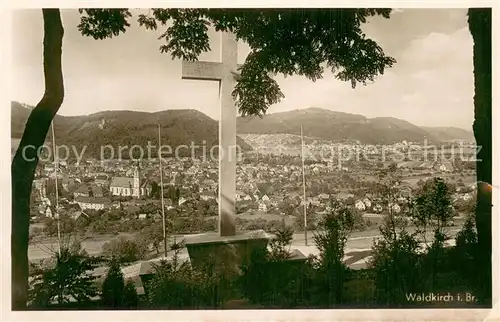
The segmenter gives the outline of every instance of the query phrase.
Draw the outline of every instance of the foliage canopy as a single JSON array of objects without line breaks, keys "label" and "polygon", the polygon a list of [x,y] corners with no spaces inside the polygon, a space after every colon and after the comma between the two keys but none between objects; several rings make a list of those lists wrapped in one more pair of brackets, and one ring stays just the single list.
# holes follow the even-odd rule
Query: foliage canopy
[{"label": "foliage canopy", "polygon": [[[166,41],[159,49],[163,53],[170,53],[172,57],[191,61],[197,60],[199,55],[210,50],[209,27],[213,27],[217,31],[231,32],[250,46],[251,50],[239,72],[238,81],[233,93],[239,111],[244,115],[263,115],[271,105],[277,103],[284,97],[277,83],[270,75],[281,74],[285,76],[302,75],[314,81],[323,77],[325,69],[329,69],[338,79],[350,82],[353,88],[359,83],[366,84],[396,62],[394,58],[387,56],[379,45],[364,34],[360,26],[370,17],[378,15],[388,18],[392,9],[350,9],[156,9],[151,9],[148,14],[140,14],[137,20],[140,26],[150,30],[165,29],[158,39]],[[78,28],[83,35],[99,39],[111,38],[125,32],[130,25],[132,14],[129,9],[79,9],[82,16]]]}]

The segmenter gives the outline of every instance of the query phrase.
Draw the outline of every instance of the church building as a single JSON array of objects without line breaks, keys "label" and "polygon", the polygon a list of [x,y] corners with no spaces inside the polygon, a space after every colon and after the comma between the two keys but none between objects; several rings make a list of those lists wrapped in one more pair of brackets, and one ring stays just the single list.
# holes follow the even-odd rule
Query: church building
[{"label": "church building", "polygon": [[139,167],[137,165],[134,169],[134,173],[133,177],[113,177],[110,186],[110,191],[111,195],[118,196],[130,196],[136,198],[149,195],[151,189],[148,184],[145,180],[141,180],[140,175]]}]

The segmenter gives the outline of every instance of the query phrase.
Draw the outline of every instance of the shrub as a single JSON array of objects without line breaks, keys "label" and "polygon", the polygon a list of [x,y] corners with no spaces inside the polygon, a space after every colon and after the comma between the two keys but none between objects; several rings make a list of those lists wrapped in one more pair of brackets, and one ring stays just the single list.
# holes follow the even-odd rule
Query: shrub
[{"label": "shrub", "polygon": [[423,279],[421,275],[419,256],[417,252],[419,245],[414,235],[410,234],[403,230],[397,238],[389,238],[385,234],[383,239],[375,242],[373,248],[372,259],[369,265],[374,270],[375,284],[375,295],[376,299],[379,304],[392,305],[402,304],[406,302],[406,294],[413,292],[418,292],[421,288]]},{"label": "shrub", "polygon": [[129,280],[125,285],[123,292],[123,307],[128,308],[136,308],[138,305],[138,296],[137,292],[136,287],[133,282],[133,281]]},{"label": "shrub", "polygon": [[[417,227],[417,231],[420,235],[423,242],[427,242],[426,237],[428,228],[432,229],[433,233],[433,239],[431,245],[426,247],[422,261],[422,275],[427,276],[428,289],[433,290],[438,283],[438,273],[445,271],[447,258],[444,243],[447,238],[446,234],[446,230],[454,214],[451,195],[454,190],[453,186],[447,183],[441,178],[434,178],[426,181],[424,185],[417,192],[415,200],[410,202],[410,215],[413,219]],[[421,284],[425,284],[423,280]]]},{"label": "shrub", "polygon": [[344,283],[348,269],[343,262],[345,247],[349,234],[354,230],[356,213],[355,209],[341,204],[335,200],[330,202],[332,209],[319,223],[319,230],[315,233],[314,238],[315,243],[319,250],[319,255],[316,261],[315,291],[317,294],[317,300],[318,304],[328,305],[339,304],[343,302],[343,295]]},{"label": "shrub", "polygon": [[161,261],[159,264],[153,265],[154,275],[147,285],[148,293],[148,300],[151,306],[156,308],[171,309],[214,307],[217,305],[216,292],[215,294],[216,285],[215,281],[205,273],[198,270],[192,269],[188,262],[179,263],[178,258],[178,253],[177,251],[171,261]]},{"label": "shrub", "polygon": [[[421,257],[418,252],[420,247],[416,237],[422,230],[410,234],[406,229],[408,223],[407,219],[414,209],[411,201],[409,207],[402,208],[400,213],[395,213],[390,205],[397,201],[397,188],[398,178],[390,173],[386,176],[382,175],[379,187],[380,197],[383,205],[388,211],[380,228],[382,238],[374,241],[372,249],[372,258],[369,265],[373,272],[376,303],[383,305],[397,305],[407,303],[406,294],[421,291],[426,284],[421,267]],[[422,211],[416,221],[425,226],[427,222],[426,215]],[[422,196],[422,209],[428,210],[427,204],[430,199]],[[421,182],[421,187],[425,187],[425,182]]]},{"label": "shrub", "polygon": [[77,253],[71,252],[69,248],[62,248],[60,253],[54,254],[54,264],[49,267],[34,266],[32,271],[29,294],[29,305],[36,308],[46,307],[55,301],[60,304],[68,303],[72,297],[79,303],[88,303],[93,297],[97,296],[97,291],[94,285],[95,277],[88,273],[95,269],[101,261],[100,258],[87,256],[85,253]]},{"label": "shrub", "polygon": [[128,239],[124,237],[120,237],[118,238],[106,243],[102,247],[102,251],[103,255],[110,259],[114,257],[119,263],[128,263],[143,259],[146,254],[148,249],[144,243],[140,243],[136,241]]},{"label": "shrub", "polygon": [[453,261],[453,265],[457,268],[461,278],[473,285],[477,283],[476,278],[479,276],[478,271],[477,259],[478,249],[477,233],[475,229],[475,215],[470,215],[465,222],[463,227],[458,233],[456,237],[456,245],[452,251]]},{"label": "shrub", "polygon": [[266,249],[260,249],[256,250],[252,253],[249,261],[243,264],[241,268],[242,274],[237,280],[237,284],[241,292],[251,303],[255,303],[283,307],[292,307],[297,305],[303,303],[304,299],[302,295],[304,288],[304,266],[301,262],[288,261],[290,255],[289,248],[293,235],[293,230],[289,227],[282,227],[274,231],[275,236],[270,242],[270,252]]},{"label": "shrub", "polygon": [[120,267],[120,263],[116,259],[112,259],[110,262],[109,268],[105,279],[102,286],[102,291],[101,295],[104,306],[114,308],[122,307],[123,301],[124,283],[124,279],[123,274]]}]

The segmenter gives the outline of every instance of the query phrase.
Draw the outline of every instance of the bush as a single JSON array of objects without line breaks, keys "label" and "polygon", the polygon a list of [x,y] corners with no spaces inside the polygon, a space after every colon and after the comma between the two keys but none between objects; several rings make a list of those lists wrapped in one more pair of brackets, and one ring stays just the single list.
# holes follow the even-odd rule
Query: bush
[{"label": "bush", "polygon": [[154,265],[154,275],[147,285],[148,291],[148,299],[152,307],[166,309],[174,309],[215,307],[216,305],[214,290],[216,284],[205,274],[196,270],[191,269],[190,265],[186,262],[178,265],[174,262],[161,261],[158,265]]},{"label": "bush", "polygon": [[120,237],[118,238],[106,243],[102,247],[102,251],[103,255],[110,259],[114,257],[119,263],[128,263],[136,261],[143,258],[147,253],[148,249],[144,243],[139,243],[136,241],[128,239],[124,237]]},{"label": "bush", "polygon": [[123,307],[130,308],[136,308],[138,305],[138,296],[137,292],[136,287],[133,282],[133,281],[129,280],[125,285],[123,292]]},{"label": "bush", "polygon": [[410,215],[416,225],[417,231],[421,237],[421,241],[426,242],[426,236],[428,229],[432,229],[433,233],[433,240],[430,246],[426,246],[422,259],[421,268],[423,270],[420,274],[428,278],[420,283],[423,285],[427,284],[427,290],[433,290],[440,284],[438,275],[446,271],[447,252],[444,247],[444,243],[447,238],[446,234],[446,230],[452,220],[454,212],[451,194],[455,190],[453,186],[446,182],[441,178],[433,178],[426,181],[424,185],[417,192],[415,199],[409,203]]},{"label": "bush", "polygon": [[[306,217],[307,223],[307,231],[311,231],[316,229],[316,214],[309,209],[307,211],[307,219]],[[304,215],[305,214],[301,213],[295,216],[294,224],[294,228],[298,231],[304,231]]]},{"label": "bush", "polygon": [[114,308],[118,308],[122,306],[123,302],[124,283],[124,279],[123,274],[120,267],[120,264],[116,259],[111,260],[107,274],[102,286],[102,293],[101,295],[104,306]]},{"label": "bush", "polygon": [[453,265],[457,268],[461,278],[473,285],[477,283],[476,277],[480,275],[478,273],[477,256],[478,250],[477,233],[475,229],[475,216],[471,215],[466,220],[463,227],[458,233],[456,237],[456,245],[454,248],[452,253],[453,257]]},{"label": "bush", "polygon": [[319,223],[319,230],[315,233],[314,238],[315,243],[319,250],[319,255],[315,262],[316,272],[314,281],[318,304],[330,306],[334,304],[342,304],[344,295],[344,283],[348,270],[343,261],[345,248],[348,236],[354,230],[357,213],[354,208],[343,205],[335,200],[331,202],[332,209]]},{"label": "bush", "polygon": [[283,227],[274,231],[276,237],[271,240],[270,247],[271,251],[264,249],[255,250],[251,255],[250,260],[242,265],[241,269],[242,273],[237,282],[238,287],[243,295],[252,303],[267,305],[277,306],[281,308],[292,307],[304,303],[304,299],[302,295],[304,290],[304,265],[300,262],[288,261],[289,255],[289,248],[293,234],[293,230],[288,227]]},{"label": "bush", "polygon": [[[396,203],[398,198],[398,186],[399,178],[393,174],[389,173],[381,176],[381,182],[378,189],[381,203],[388,210],[380,229],[382,238],[375,240],[372,249],[372,258],[369,264],[374,280],[374,292],[376,302],[380,305],[399,305],[407,303],[406,294],[411,293],[416,293],[425,288],[427,275],[422,274],[421,257],[418,252],[420,247],[417,237],[422,231],[417,229],[415,233],[409,233],[406,229],[409,222],[405,219],[413,215],[414,210],[420,210],[413,219],[420,224],[416,227],[425,226],[427,222],[427,215],[423,212],[429,210],[430,198],[421,193],[420,208],[414,209],[413,202],[409,202],[410,206],[402,208],[400,213],[395,213],[390,205]],[[430,186],[422,180],[419,184],[421,192],[431,190]]]},{"label": "bush", "polygon": [[95,278],[88,273],[97,267],[101,260],[96,257],[91,257],[83,253],[77,253],[73,252],[68,248],[63,248],[60,253],[53,254],[53,265],[48,267],[32,266],[29,296],[29,305],[35,308],[40,308],[47,307],[55,301],[60,304],[67,303],[72,298],[81,304],[90,302],[93,297],[97,296],[97,291],[94,285]]},{"label": "bush", "polygon": [[372,261],[370,263],[370,267],[374,270],[375,284],[375,296],[378,303],[386,305],[396,305],[406,303],[406,294],[419,292],[422,288],[423,282],[423,276],[420,275],[421,269],[418,267],[421,265],[419,256],[417,252],[419,245],[414,235],[409,234],[405,231],[401,231],[398,238],[386,238],[376,241],[373,247]]}]

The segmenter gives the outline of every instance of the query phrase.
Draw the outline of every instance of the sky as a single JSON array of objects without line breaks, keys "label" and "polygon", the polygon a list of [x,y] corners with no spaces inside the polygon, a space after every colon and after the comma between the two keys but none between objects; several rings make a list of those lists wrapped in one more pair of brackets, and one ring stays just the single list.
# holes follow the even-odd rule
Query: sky
[{"label": "sky", "polygon": [[[420,126],[453,126],[471,130],[473,119],[473,96],[474,92],[472,50],[473,41],[467,26],[467,9],[395,9],[389,19],[374,17],[361,27],[364,32],[379,43],[386,53],[396,59],[397,63],[376,79],[374,83],[352,89],[350,83],[337,80],[327,70],[323,78],[314,82],[299,76],[283,78],[279,75],[275,77],[285,96],[281,102],[270,107],[268,113],[316,107],[373,117],[394,117],[406,120]],[[181,60],[173,60],[169,55],[160,53],[159,46],[164,43],[157,38],[161,31],[148,31],[138,26],[135,16],[125,34],[111,39],[99,40],[82,36],[78,31],[79,16],[77,9],[61,11],[65,32],[63,43],[63,69],[65,85],[65,100],[58,114],[65,115],[83,115],[108,110],[132,110],[153,112],[168,109],[196,109],[215,119],[219,118],[218,84],[214,82],[181,79]],[[12,100],[35,105],[43,95],[43,76],[42,53],[43,25],[41,9],[16,11],[13,17],[12,70]],[[216,61],[219,56],[218,35],[214,32],[210,32],[212,52],[201,54],[199,60]],[[238,59],[242,64],[250,49],[246,44],[240,43]]]}]

